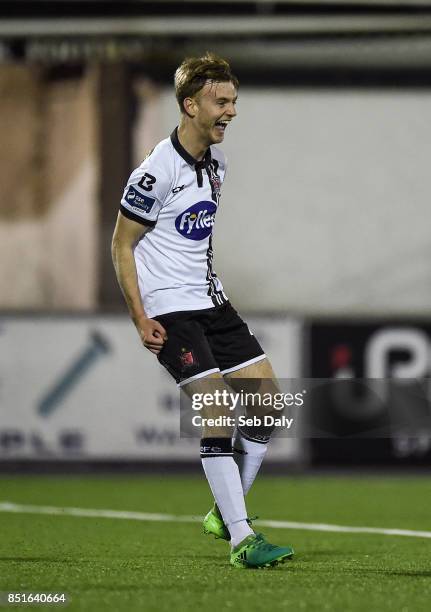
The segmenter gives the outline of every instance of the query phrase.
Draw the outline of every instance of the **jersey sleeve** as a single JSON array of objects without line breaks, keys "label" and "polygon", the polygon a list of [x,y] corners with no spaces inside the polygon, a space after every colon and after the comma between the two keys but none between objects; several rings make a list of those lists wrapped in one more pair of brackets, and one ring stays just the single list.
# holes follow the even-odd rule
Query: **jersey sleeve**
[{"label": "jersey sleeve", "polygon": [[166,205],[166,201],[169,194],[172,180],[164,168],[160,165],[151,160],[151,156],[144,161],[140,167],[134,170],[130,176],[121,199],[120,210],[123,215],[128,218],[139,223],[152,227],[156,225],[158,216],[162,208]]}]

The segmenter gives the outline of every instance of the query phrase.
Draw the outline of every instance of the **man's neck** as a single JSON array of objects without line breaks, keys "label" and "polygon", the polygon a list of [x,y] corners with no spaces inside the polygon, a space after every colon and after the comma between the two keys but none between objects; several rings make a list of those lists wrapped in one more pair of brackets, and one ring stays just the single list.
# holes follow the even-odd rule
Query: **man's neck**
[{"label": "man's neck", "polygon": [[192,157],[198,161],[202,160],[208,148],[207,144],[202,142],[199,138],[199,136],[191,126],[186,126],[183,121],[181,121],[178,130],[178,138],[181,144],[184,148]]}]

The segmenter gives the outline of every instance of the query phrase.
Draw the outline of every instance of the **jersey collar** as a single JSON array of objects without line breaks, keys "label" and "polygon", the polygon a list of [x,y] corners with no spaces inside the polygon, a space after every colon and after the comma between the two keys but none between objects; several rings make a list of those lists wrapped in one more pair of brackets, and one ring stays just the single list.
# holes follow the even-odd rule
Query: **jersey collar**
[{"label": "jersey collar", "polygon": [[202,168],[206,166],[211,160],[211,152],[209,147],[204,155],[204,159],[201,161],[196,160],[193,156],[191,156],[181,144],[178,137],[178,127],[176,127],[170,136],[171,140],[173,146],[177,152],[188,164],[193,166],[197,165]]}]

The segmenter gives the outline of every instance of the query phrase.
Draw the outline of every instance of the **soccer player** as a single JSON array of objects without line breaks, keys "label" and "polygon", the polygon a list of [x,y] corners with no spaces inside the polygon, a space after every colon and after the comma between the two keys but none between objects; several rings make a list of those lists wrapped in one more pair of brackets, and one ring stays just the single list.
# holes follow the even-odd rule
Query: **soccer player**
[{"label": "soccer player", "polygon": [[[236,115],[238,80],[232,73],[228,62],[211,52],[202,57],[185,59],[175,72],[175,92],[180,111],[180,124],[168,138],[161,141],[132,173],[124,190],[112,243],[113,260],[118,280],[136,328],[145,347],[155,355],[190,398],[194,393],[222,391],[228,387],[239,390],[244,379],[258,379],[277,388],[272,368],[261,347],[230,303],[213,268],[212,232],[226,170],[225,156],[215,145],[223,141],[225,132]],[[261,567],[273,565],[294,555],[292,548],[270,545],[262,534],[255,534],[247,514],[244,498],[253,483],[266,452],[270,432],[244,427],[233,432],[230,427],[203,427],[201,453],[203,468],[216,503],[204,519],[204,532],[231,541],[230,563],[236,567]],[[206,407],[202,416],[229,415],[228,407]]]}]

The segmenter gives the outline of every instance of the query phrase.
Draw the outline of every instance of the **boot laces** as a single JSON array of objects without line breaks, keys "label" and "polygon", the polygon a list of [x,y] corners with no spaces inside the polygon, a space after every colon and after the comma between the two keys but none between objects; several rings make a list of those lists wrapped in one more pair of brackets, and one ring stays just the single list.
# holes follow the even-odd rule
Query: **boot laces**
[{"label": "boot laces", "polygon": [[268,542],[267,541],[263,535],[263,534],[259,533],[257,534],[256,535],[256,541],[255,545],[257,549],[258,548],[262,550],[267,550],[265,551],[273,550],[277,548],[277,546],[272,544]]}]

